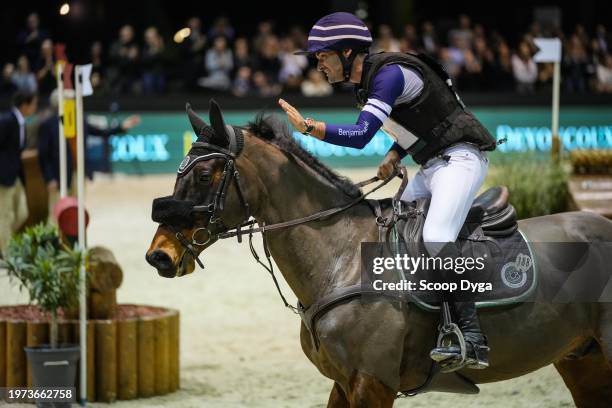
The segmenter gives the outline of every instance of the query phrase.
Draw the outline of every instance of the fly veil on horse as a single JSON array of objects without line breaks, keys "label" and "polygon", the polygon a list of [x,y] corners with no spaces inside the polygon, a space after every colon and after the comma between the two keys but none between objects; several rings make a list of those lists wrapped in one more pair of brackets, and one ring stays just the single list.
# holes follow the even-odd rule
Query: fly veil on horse
[{"label": "fly veil on horse", "polygon": [[[225,126],[218,105],[211,103],[210,126],[190,111],[189,116],[198,138],[179,170],[173,195],[157,202],[153,217],[160,223],[146,258],[164,277],[182,276],[194,270],[197,256],[218,239],[253,232],[264,232],[267,249],[302,306],[321,310],[309,329],[303,322],[301,329],[301,343],[304,352],[321,373],[334,381],[328,406],[390,407],[398,392],[418,389],[426,383],[429,390],[476,392],[469,384],[499,381],[516,377],[554,363],[579,406],[608,406],[612,401],[612,307],[605,303],[556,303],[520,302],[482,309],[479,317],[492,347],[489,369],[437,375],[433,380],[429,353],[437,334],[438,314],[415,302],[410,303],[382,296],[363,302],[359,296],[348,296],[327,309],[321,307],[329,295],[361,283],[361,242],[377,242],[381,230],[370,201],[364,200],[357,186],[336,175],[295,143],[287,129],[270,119],[260,119],[245,128]],[[549,284],[563,279],[568,272],[555,264],[564,254],[538,242],[612,242],[612,223],[594,214],[575,212],[534,218],[517,222],[519,229],[532,243],[533,261],[539,272],[531,297],[546,299]],[[610,264],[612,254],[595,247],[593,256]],[[381,202],[381,215],[389,214],[388,202]],[[252,216],[260,227],[246,220]],[[496,200],[487,200],[485,208]]]}]

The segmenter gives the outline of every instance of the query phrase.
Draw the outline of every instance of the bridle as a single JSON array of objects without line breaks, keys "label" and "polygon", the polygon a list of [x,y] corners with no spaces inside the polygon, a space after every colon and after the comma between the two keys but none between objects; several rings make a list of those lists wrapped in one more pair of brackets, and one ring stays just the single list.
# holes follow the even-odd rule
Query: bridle
[{"label": "bridle", "polygon": [[[190,240],[179,230],[169,223],[164,224],[174,232],[175,236],[179,242],[202,268],[204,267],[193,246],[207,246],[214,237],[215,241],[219,234],[236,228],[240,229],[245,220],[249,220],[251,215],[249,205],[246,200],[238,168],[235,163],[240,151],[232,151],[207,142],[196,141],[192,145],[192,149],[182,162],[177,173],[178,179],[185,176],[200,162],[221,158],[224,162],[221,178],[210,202],[191,206],[190,210],[196,218],[202,215],[209,217],[205,226],[198,227],[194,229]],[[235,184],[241,207],[244,212],[244,218],[238,226],[230,228],[226,227],[222,220],[218,215],[218,211],[223,211],[225,207],[225,201],[228,189],[231,183]],[[238,128],[233,128],[233,134],[242,139],[242,131]],[[207,153],[196,155],[190,154],[195,149],[203,149]],[[155,221],[163,222],[163,219],[156,219],[155,212],[155,200],[154,202],[153,217]],[[214,234],[211,230],[212,225],[219,226],[218,232]],[[162,199],[179,202],[168,197]]]},{"label": "bridle", "polygon": [[[257,220],[251,217],[250,208],[244,193],[239,171],[235,164],[243,145],[243,134],[240,128],[228,126],[233,131],[228,133],[233,137],[242,139],[240,143],[230,143],[230,149],[226,149],[210,143],[198,141],[192,144],[192,149],[179,166],[177,177],[184,177],[193,169],[196,163],[216,159],[224,159],[224,166],[220,181],[210,202],[203,204],[197,204],[174,199],[170,196],[155,199],[153,205],[153,220],[165,225],[174,232],[176,239],[198,264],[204,270],[204,265],[199,258],[195,248],[206,246],[212,241],[236,237],[241,244],[245,228],[248,228],[249,244],[252,254],[256,261],[270,273],[280,296],[286,306],[297,313],[296,308],[289,304],[286,300],[275,277],[265,233],[269,231],[288,228],[314,221],[326,219],[350,208],[365,200],[369,195],[386,185],[396,176],[402,176],[397,169],[391,176],[383,180],[373,177],[357,184],[358,188],[378,181],[382,182],[367,192],[363,193],[341,206],[319,211],[307,216],[287,221],[269,225],[259,224]],[[194,229],[190,240],[179,230],[172,225],[164,222],[164,218],[156,215],[156,208],[158,200],[166,200],[168,205],[187,205],[194,219],[202,214],[208,215],[208,222],[203,226]],[[244,218],[236,225],[232,227],[225,226],[222,219],[217,216],[217,211],[223,211],[228,189],[231,183],[235,184]],[[264,251],[268,265],[263,264],[260,259],[253,245],[252,238],[255,233],[262,233]],[[196,155],[192,154],[193,148],[206,150],[205,153]],[[215,232],[211,231],[211,224],[220,227]],[[205,238],[197,239],[200,233],[206,233]],[[231,148],[235,146],[240,148]],[[258,226],[254,227],[257,222]]]}]

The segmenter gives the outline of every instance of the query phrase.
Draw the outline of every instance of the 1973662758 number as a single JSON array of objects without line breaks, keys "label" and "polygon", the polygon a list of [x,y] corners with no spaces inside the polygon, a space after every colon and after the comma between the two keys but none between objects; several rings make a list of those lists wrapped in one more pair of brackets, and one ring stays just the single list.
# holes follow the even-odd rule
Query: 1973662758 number
[{"label": "1973662758 number", "polygon": [[75,395],[75,391],[74,387],[36,387],[34,388],[0,388],[0,397],[8,402],[12,402],[28,400],[34,400],[38,402],[44,401],[47,402],[67,402],[74,401]]}]

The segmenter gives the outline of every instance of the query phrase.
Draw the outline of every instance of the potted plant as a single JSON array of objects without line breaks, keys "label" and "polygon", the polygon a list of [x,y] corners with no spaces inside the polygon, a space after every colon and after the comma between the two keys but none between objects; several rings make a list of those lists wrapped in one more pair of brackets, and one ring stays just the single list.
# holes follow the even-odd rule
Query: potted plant
[{"label": "potted plant", "polygon": [[49,339],[51,344],[25,348],[32,373],[33,386],[38,387],[74,387],[76,374],[76,366],[81,349],[78,345],[58,344],[58,311],[78,305],[79,285],[79,269],[81,264],[83,253],[76,249],[71,249],[61,241],[56,226],[49,224],[40,224],[26,229],[23,233],[16,235],[11,239],[2,264],[7,269],[10,279],[19,283],[20,289],[28,292],[31,303],[36,304],[50,315]]}]

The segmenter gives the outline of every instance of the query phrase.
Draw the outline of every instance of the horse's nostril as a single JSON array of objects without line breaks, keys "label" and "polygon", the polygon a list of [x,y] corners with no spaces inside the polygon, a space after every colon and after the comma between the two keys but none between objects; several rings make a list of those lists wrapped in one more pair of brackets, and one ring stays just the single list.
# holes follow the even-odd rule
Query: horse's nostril
[{"label": "horse's nostril", "polygon": [[168,268],[172,266],[172,260],[164,251],[160,250],[155,250],[150,253],[146,255],[146,259],[149,264],[155,267],[164,269]]}]

